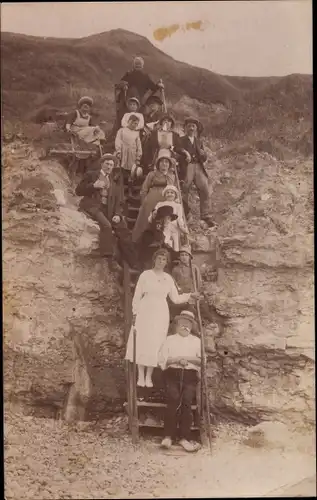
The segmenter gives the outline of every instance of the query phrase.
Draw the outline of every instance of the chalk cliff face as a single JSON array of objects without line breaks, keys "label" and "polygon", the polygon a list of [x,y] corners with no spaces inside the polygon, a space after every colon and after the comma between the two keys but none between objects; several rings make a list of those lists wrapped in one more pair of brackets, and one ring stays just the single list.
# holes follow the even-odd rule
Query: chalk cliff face
[{"label": "chalk cliff face", "polygon": [[4,300],[5,390],[6,398],[16,403],[22,403],[26,411],[49,416],[66,415],[70,418],[82,418],[88,401],[92,415],[107,410],[108,406],[124,397],[124,373],[122,368],[123,322],[121,300],[116,281],[109,271],[106,261],[99,261],[88,256],[91,250],[98,246],[98,226],[77,210],[78,198],[74,196],[67,173],[57,161],[40,162],[33,150],[20,144],[6,149],[3,157],[4,179],[3,199],[4,203]]},{"label": "chalk cliff face", "polygon": [[212,209],[219,226],[212,245],[215,256],[214,266],[217,270],[217,281],[207,285],[209,304],[216,309],[218,321],[212,332],[212,354],[208,367],[210,386],[210,396],[215,412],[234,416],[253,423],[263,419],[275,419],[302,424],[314,422],[314,304],[313,291],[313,162],[309,161],[278,162],[271,157],[258,154],[243,163],[236,159],[226,159],[215,163],[211,175],[213,184]]},{"label": "chalk cliff face", "polygon": [[[202,265],[208,303],[213,318],[206,325],[211,409],[215,415],[254,423],[266,418],[309,425],[314,420],[314,365],[313,256],[313,210],[312,161],[282,163],[264,155],[256,154],[243,161],[230,157],[218,161],[210,150],[210,170],[212,211],[219,225],[218,230],[206,235],[195,229],[193,248],[199,251],[195,260]],[[4,181],[3,192],[4,216],[4,310],[5,396],[7,400],[20,405],[29,413],[69,418],[98,418],[119,407],[125,395],[122,297],[117,277],[112,274],[104,261],[93,260],[88,254],[98,243],[98,226],[77,210],[78,201],[64,168],[56,161],[39,161],[35,151],[20,143],[5,147],[3,158]]]}]

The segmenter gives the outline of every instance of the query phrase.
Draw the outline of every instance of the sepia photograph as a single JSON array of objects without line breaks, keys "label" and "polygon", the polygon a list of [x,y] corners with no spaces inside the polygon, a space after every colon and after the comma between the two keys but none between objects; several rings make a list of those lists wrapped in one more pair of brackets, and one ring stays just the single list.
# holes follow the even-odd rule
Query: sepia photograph
[{"label": "sepia photograph", "polygon": [[313,132],[312,0],[233,0],[229,1],[1,2],[1,83],[3,334],[4,499],[11,500],[316,497],[316,475]]}]

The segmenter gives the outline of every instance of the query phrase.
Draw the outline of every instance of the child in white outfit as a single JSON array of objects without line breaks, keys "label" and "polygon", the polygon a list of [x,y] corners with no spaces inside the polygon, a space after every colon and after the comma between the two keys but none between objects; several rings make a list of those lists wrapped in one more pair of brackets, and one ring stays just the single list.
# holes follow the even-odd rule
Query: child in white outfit
[{"label": "child in white outfit", "polygon": [[173,209],[173,213],[177,215],[177,219],[171,222],[171,228],[168,232],[172,234],[173,243],[172,248],[177,252],[179,251],[181,236],[189,234],[185,221],[182,206],[179,201],[179,193],[176,187],[172,185],[167,185],[164,189],[162,193],[165,199],[165,200],[157,203],[153,211],[149,216],[148,220],[150,223],[156,218],[158,209],[163,206],[171,206]]},{"label": "child in white outfit", "polygon": [[132,114],[138,117],[139,121],[138,125],[136,129],[140,131],[144,128],[144,117],[142,113],[139,113],[140,104],[139,100],[135,97],[132,97],[127,100],[127,106],[128,112],[125,113],[122,119],[121,124],[122,127],[126,127],[128,126],[128,122]]},{"label": "child in white outfit", "polygon": [[127,125],[127,127],[123,127],[118,130],[115,141],[115,146],[116,154],[120,161],[120,165],[123,172],[124,179],[131,178],[140,169],[139,165],[142,154],[142,148],[138,130],[139,118],[133,113],[129,118]]}]

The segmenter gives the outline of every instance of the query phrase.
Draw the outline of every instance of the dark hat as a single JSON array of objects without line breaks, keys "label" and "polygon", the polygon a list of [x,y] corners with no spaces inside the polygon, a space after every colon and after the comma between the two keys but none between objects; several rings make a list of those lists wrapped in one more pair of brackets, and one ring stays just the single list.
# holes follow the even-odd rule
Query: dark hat
[{"label": "dark hat", "polygon": [[170,205],[163,205],[158,208],[155,220],[163,219],[164,217],[169,216],[171,217],[172,221],[177,219],[178,217],[173,211],[173,207]]},{"label": "dark hat", "polygon": [[160,124],[165,120],[171,121],[172,123],[173,128],[175,125],[175,120],[172,114],[170,113],[166,113],[164,114],[163,114],[159,120],[159,124]]},{"label": "dark hat", "polygon": [[184,122],[184,127],[190,123],[192,123],[196,124],[198,131],[199,134],[202,133],[203,129],[203,127],[200,121],[199,120],[192,117],[188,117],[190,118],[186,118]]},{"label": "dark hat", "polygon": [[145,104],[148,105],[152,103],[153,102],[155,102],[159,104],[159,105],[163,105],[163,103],[160,97],[153,95],[155,96],[150,96],[147,100]]},{"label": "dark hat", "polygon": [[103,154],[100,158],[100,161],[103,162],[106,160],[112,160],[115,165],[117,161],[117,157],[116,156],[111,154],[112,153],[107,153]]},{"label": "dark hat", "polygon": [[132,120],[137,121],[139,122],[140,120],[138,116],[134,114],[130,114],[129,118],[129,122],[132,118]]}]

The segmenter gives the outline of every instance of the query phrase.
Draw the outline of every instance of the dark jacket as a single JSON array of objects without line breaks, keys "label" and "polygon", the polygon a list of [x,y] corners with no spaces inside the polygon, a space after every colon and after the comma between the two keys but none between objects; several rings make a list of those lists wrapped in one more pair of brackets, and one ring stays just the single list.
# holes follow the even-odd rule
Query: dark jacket
[{"label": "dark jacket", "polygon": [[110,221],[115,214],[121,214],[123,210],[124,201],[122,177],[120,169],[114,168],[109,178],[110,182],[107,199],[107,204],[105,208],[101,199],[101,190],[92,186],[100,176],[101,167],[99,168],[88,172],[84,177],[77,187],[75,192],[79,196],[84,196],[80,201],[79,206],[82,210],[86,211],[92,208],[95,209],[101,209]]},{"label": "dark jacket", "polygon": [[[208,178],[207,170],[204,168],[204,164],[207,159],[207,155],[205,151],[200,138],[194,137],[194,141],[193,145],[187,135],[185,135],[181,137],[180,136],[179,147],[185,149],[191,156],[191,163],[199,163],[202,167],[205,174]],[[186,162],[185,158],[182,157],[179,162],[180,177],[183,181],[186,175],[186,171],[188,163]],[[203,149],[203,153],[199,152]]]},{"label": "dark jacket", "polygon": [[170,252],[171,262],[176,258],[177,254],[169,245],[165,244],[165,237],[163,231],[157,228],[155,222],[153,222],[148,229],[144,231],[138,243],[138,247],[139,261],[144,263],[144,269],[152,269],[152,258],[154,254],[158,249],[163,248],[167,249]]},{"label": "dark jacket", "polygon": [[154,92],[159,88],[146,73],[141,70],[137,70],[133,69],[133,70],[127,72],[121,79],[121,81],[126,81],[129,86],[127,93],[126,98],[137,97],[141,102],[146,92],[150,90]]},{"label": "dark jacket", "polygon": [[[135,269],[139,268],[139,262],[136,244],[132,240],[132,232],[128,228],[126,222],[122,216],[119,223],[112,223],[113,232],[117,238],[117,243],[120,254],[121,259],[127,262],[130,268],[134,268]],[[114,215],[119,215],[118,213]]]},{"label": "dark jacket", "polygon": [[[158,130],[154,130],[150,135],[146,142],[144,144],[143,148],[142,165],[149,167],[153,165],[155,161],[158,150],[159,152],[158,134]],[[180,157],[184,151],[180,144],[180,135],[176,132],[172,131],[173,139],[173,150],[175,159],[179,161]]]}]

